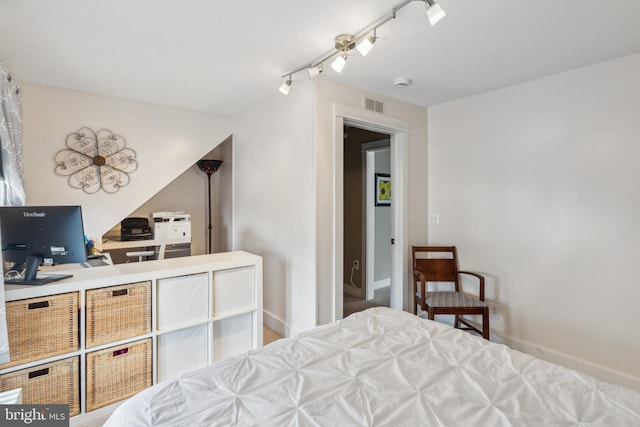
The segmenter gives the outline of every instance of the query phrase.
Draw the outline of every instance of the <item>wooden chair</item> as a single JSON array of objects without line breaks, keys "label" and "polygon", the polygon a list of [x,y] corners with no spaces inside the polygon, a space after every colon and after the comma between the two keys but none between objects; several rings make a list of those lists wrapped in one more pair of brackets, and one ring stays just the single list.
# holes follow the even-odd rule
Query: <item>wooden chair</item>
[{"label": "wooden chair", "polygon": [[[446,314],[455,314],[455,328],[475,331],[485,339],[489,339],[489,307],[484,301],[484,277],[476,273],[459,270],[456,250],[455,246],[412,246],[415,305],[428,313],[428,319],[434,320],[435,315]],[[479,280],[479,297],[475,298],[463,293],[460,288],[460,278],[462,274],[471,276]],[[453,284],[453,291],[435,291],[429,292],[427,283],[432,285],[438,282],[449,282]],[[464,315],[482,315],[482,331],[477,327],[462,317]]]}]

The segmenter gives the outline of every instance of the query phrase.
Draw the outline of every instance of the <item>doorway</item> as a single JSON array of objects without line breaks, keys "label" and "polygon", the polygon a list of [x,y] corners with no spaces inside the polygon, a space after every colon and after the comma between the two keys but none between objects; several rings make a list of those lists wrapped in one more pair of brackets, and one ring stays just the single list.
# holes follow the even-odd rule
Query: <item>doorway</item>
[{"label": "doorway", "polygon": [[332,146],[334,154],[333,162],[334,168],[333,182],[334,196],[332,252],[333,257],[332,268],[332,296],[333,302],[332,319],[337,320],[343,318],[344,263],[343,242],[344,219],[343,214],[344,198],[343,173],[344,125],[347,125],[390,135],[391,181],[391,192],[393,196],[393,202],[390,207],[391,223],[391,270],[389,304],[391,308],[402,309],[408,307],[408,270],[405,266],[409,250],[405,247],[408,239],[407,232],[408,214],[406,206],[407,197],[408,163],[408,122],[388,117],[379,113],[340,104],[334,104],[334,137]]},{"label": "doorway", "polygon": [[391,260],[391,227],[390,206],[385,204],[375,205],[375,184],[376,174],[390,175],[391,170],[390,151],[390,135],[346,124],[343,129],[343,190],[343,272],[344,276],[343,301],[343,317],[374,306],[390,306]]}]

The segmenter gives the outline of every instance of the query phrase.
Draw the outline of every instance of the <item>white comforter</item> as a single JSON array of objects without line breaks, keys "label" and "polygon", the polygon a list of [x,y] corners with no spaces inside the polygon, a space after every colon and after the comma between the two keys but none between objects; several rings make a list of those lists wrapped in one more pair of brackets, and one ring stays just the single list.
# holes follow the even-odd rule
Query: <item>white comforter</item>
[{"label": "white comforter", "polygon": [[111,427],[156,426],[446,426],[607,426],[640,426],[640,393],[598,381],[593,378],[487,341],[462,331],[403,312],[384,308],[374,308],[329,325],[322,326],[296,337],[277,341],[263,348],[184,375],[178,380],[159,384],[142,392],[121,405],[105,425]]}]

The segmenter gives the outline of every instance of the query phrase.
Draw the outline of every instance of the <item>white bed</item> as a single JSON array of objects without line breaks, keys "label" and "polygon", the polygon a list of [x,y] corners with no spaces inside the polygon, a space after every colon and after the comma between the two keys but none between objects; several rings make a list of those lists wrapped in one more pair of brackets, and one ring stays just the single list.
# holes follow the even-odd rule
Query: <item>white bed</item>
[{"label": "white bed", "polygon": [[591,377],[538,359],[441,324],[388,308],[373,308],[329,325],[321,326],[297,337],[279,340],[263,348],[184,375],[178,380],[162,383],[145,390],[122,404],[104,425],[111,427],[156,426],[445,426],[640,426],[640,392],[601,382]]}]

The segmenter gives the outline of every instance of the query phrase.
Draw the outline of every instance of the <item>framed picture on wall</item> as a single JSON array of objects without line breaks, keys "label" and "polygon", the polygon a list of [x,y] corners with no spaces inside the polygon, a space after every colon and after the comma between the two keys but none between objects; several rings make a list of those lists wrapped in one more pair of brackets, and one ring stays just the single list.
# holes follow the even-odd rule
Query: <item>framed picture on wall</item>
[{"label": "framed picture on wall", "polygon": [[375,173],[375,206],[390,206],[391,202],[391,179],[389,174],[385,174]]}]

